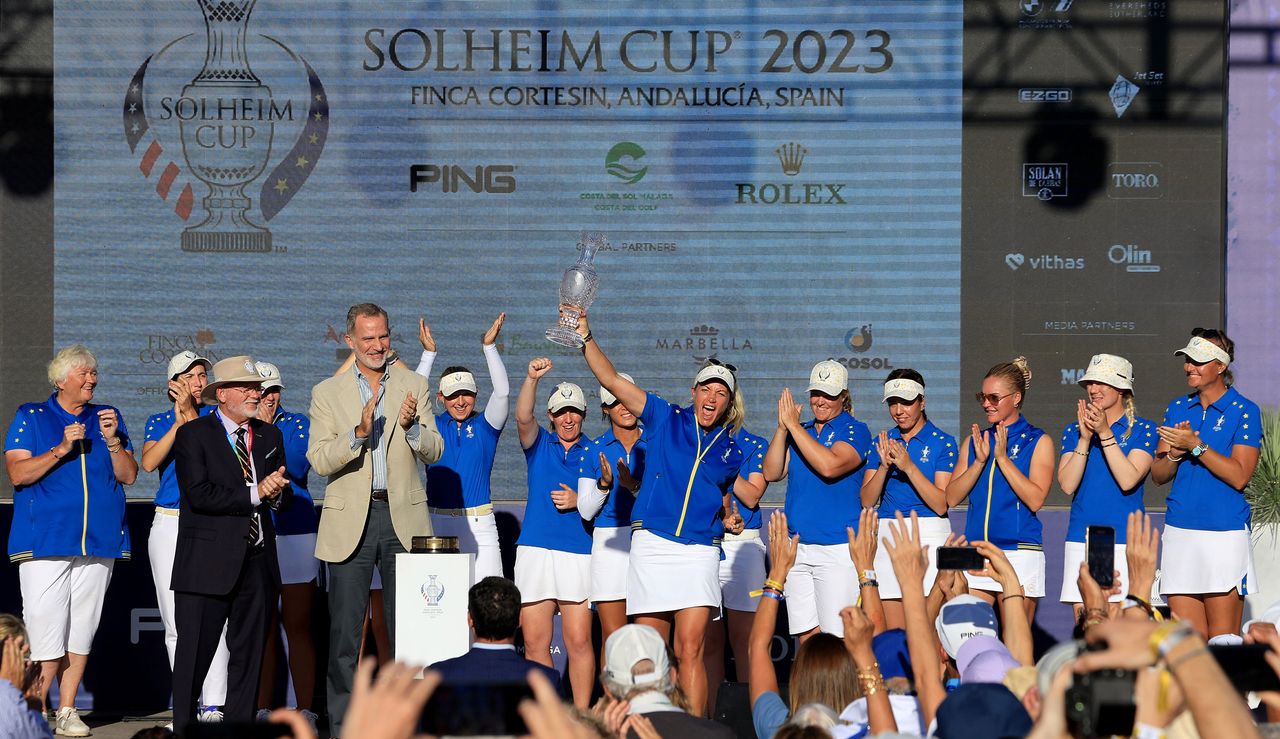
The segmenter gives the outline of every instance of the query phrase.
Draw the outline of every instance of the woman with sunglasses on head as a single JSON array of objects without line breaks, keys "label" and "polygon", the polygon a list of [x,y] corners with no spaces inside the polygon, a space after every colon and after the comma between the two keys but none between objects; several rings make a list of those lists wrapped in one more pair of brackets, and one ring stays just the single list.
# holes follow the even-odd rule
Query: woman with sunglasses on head
[{"label": "woman with sunglasses on head", "polygon": [[[923,544],[936,548],[945,545],[951,533],[945,490],[951,479],[957,457],[956,439],[929,422],[925,409],[925,379],[913,368],[894,369],[885,379],[883,400],[895,425],[893,429],[880,432],[878,440],[871,448],[863,475],[861,498],[863,507],[878,507],[880,519],[879,537],[890,538],[890,525],[898,511],[907,517],[916,512]],[[884,609],[887,629],[904,628],[905,622],[901,599],[901,590],[885,546],[877,549],[874,577]],[[925,593],[931,589],[937,573],[935,559],[928,563],[924,585]]]},{"label": "woman with sunglasses on head", "polygon": [[[590,571],[590,599],[600,620],[602,650],[610,635],[627,623],[626,590],[631,540],[632,511],[644,471],[647,446],[643,428],[634,414],[604,387],[600,387],[602,416],[610,423],[611,429],[587,444],[578,481],[578,511],[584,521],[594,523]],[[632,382],[631,375],[619,373],[620,377]]]},{"label": "woman with sunglasses on head", "polygon": [[[1051,440],[1020,413],[1032,379],[1026,358],[1022,356],[994,366],[987,372],[977,397],[991,426],[984,430],[974,423],[945,494],[950,508],[970,498],[965,534],[969,542],[987,541],[1005,551],[1024,588],[1028,620],[1033,619],[1037,600],[1044,596],[1045,578],[1042,526],[1036,515],[1048,495],[1054,473],[1054,451]],[[989,578],[967,575],[970,591],[991,603],[1001,591],[999,583]]]},{"label": "woman with sunglasses on head", "polygon": [[[1128,593],[1128,573],[1125,538],[1129,513],[1143,511],[1144,481],[1150,469],[1157,442],[1154,422],[1135,416],[1132,364],[1120,356],[1101,354],[1093,356],[1085,373],[1077,382],[1086,390],[1087,400],[1079,400],[1076,409],[1077,421],[1066,426],[1062,439],[1062,456],[1058,465],[1058,481],[1064,492],[1073,497],[1065,546],[1061,602],[1072,604],[1078,621],[1083,608],[1082,597],[1077,584],[1080,567],[1086,558],[1086,531],[1089,526],[1109,526],[1115,531],[1114,569],[1120,573],[1121,593]],[[1123,597],[1118,593],[1110,598],[1117,605]]]},{"label": "woman with sunglasses on head", "polygon": [[779,397],[777,423],[764,460],[763,473],[769,483],[788,478],[785,508],[790,535],[800,535],[795,566],[790,575],[786,602],[790,632],[805,640],[820,631],[840,636],[844,630],[839,611],[858,600],[860,580],[868,579],[855,570],[848,545],[848,529],[857,529],[862,508],[858,470],[863,466],[872,446],[868,425],[853,418],[846,367],[830,359],[817,363],[810,372],[809,403],[814,419],[801,423],[800,410],[788,388]]},{"label": "woman with sunglasses on head", "polygon": [[1173,482],[1167,501],[1166,525],[1162,536],[1161,591],[1176,617],[1191,622],[1204,637],[1239,632],[1244,597],[1253,585],[1254,575],[1250,536],[1251,509],[1243,494],[1258,462],[1263,432],[1258,406],[1235,390],[1229,365],[1234,360],[1234,344],[1221,330],[1196,328],[1186,346],[1174,353],[1184,357],[1183,368],[1192,392],[1171,402],[1157,431],[1160,438],[1151,475],[1158,484]]},{"label": "woman with sunglasses on head", "polygon": [[[490,480],[499,438],[507,420],[510,388],[507,374],[496,344],[506,313],[501,313],[482,337],[482,347],[493,390],[482,413],[477,411],[477,385],[474,375],[464,366],[452,366],[445,369],[438,384],[437,398],[445,410],[436,415],[436,426],[444,441],[444,450],[438,462],[426,466],[428,504],[435,535],[458,537],[460,552],[476,554],[475,581],[503,574],[499,537],[491,501]],[[416,373],[429,378],[436,355],[436,343],[424,318],[420,318],[419,338],[424,350]]]},{"label": "woman with sunglasses on head", "polygon": [[589,605],[592,540],[591,526],[577,511],[577,484],[590,440],[582,431],[586,408],[585,395],[578,385],[562,381],[548,396],[546,412],[550,427],[539,426],[534,409],[540,379],[552,369],[552,360],[542,357],[531,360],[515,408],[518,433],[527,465],[527,500],[525,516],[517,544],[514,581],[521,594],[521,626],[528,658],[552,668],[551,648],[554,614],[559,610],[568,661],[568,676],[574,704],[580,708],[588,707],[595,678],[595,660],[592,641],[592,619]]},{"label": "woman with sunglasses on head", "polygon": [[746,454],[729,436],[737,417],[733,402],[738,382],[732,369],[712,359],[698,371],[692,385],[693,404],[680,408],[620,376],[591,333],[585,315],[580,318],[577,332],[584,339],[583,356],[596,379],[644,424],[648,447],[645,473],[632,516],[633,533],[627,581],[627,614],[670,638],[681,665],[678,677],[694,715],[704,715],[708,693],[703,650],[709,623],[722,602],[719,575],[720,543],[724,530],[723,517],[730,495],[749,506],[758,504],[762,491],[740,476]]}]

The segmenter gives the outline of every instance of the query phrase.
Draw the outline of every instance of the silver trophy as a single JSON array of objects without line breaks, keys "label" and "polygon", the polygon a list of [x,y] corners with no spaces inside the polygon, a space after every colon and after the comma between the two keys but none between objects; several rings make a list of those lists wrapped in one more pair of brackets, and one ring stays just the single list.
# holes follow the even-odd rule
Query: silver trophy
[{"label": "silver trophy", "polygon": [[576,331],[581,316],[594,300],[599,286],[599,279],[593,264],[594,256],[597,250],[609,246],[606,236],[599,232],[582,232],[579,245],[581,252],[576,263],[564,272],[560,285],[560,312],[557,324],[546,331],[546,338],[554,343],[569,347],[580,348],[586,344]]}]

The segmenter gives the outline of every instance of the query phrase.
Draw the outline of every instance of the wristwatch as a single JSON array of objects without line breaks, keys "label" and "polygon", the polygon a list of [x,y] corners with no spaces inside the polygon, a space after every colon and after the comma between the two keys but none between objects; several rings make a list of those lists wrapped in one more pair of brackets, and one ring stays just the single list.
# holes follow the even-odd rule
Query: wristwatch
[{"label": "wristwatch", "polygon": [[1189,450],[1189,452],[1192,456],[1197,458],[1201,456],[1204,452],[1208,450],[1208,446],[1202,442],[1198,444]]}]

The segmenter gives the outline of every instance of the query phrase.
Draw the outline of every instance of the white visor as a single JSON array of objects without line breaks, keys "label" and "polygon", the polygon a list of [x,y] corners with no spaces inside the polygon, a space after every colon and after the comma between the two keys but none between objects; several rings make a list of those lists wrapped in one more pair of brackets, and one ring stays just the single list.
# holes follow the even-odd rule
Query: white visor
[{"label": "white visor", "polygon": [[924,387],[919,383],[909,379],[903,378],[898,378],[885,383],[884,390],[883,402],[887,403],[891,398],[899,398],[909,402],[914,400],[924,394]]},{"label": "white visor", "polygon": [[463,391],[468,391],[474,394],[477,392],[477,387],[474,377],[471,372],[462,371],[458,371],[442,376],[439,385],[439,391],[446,398],[451,397],[457,393]]},{"label": "white visor", "polygon": [[[608,406],[617,402],[617,398],[605,388],[602,385],[599,389],[601,402],[601,405]],[[633,377],[626,373],[618,373],[619,377],[623,378],[629,382],[634,382]]]},{"label": "white visor", "polygon": [[696,375],[694,384],[699,385],[709,381],[719,381],[725,384],[732,393],[736,390],[736,385],[732,372],[725,367],[720,365],[710,364],[701,369]]},{"label": "white visor", "polygon": [[1216,360],[1226,365],[1230,365],[1230,357],[1224,350],[1215,344],[1201,337],[1193,336],[1185,347],[1176,351],[1174,355],[1183,354],[1194,362],[1201,363]]}]

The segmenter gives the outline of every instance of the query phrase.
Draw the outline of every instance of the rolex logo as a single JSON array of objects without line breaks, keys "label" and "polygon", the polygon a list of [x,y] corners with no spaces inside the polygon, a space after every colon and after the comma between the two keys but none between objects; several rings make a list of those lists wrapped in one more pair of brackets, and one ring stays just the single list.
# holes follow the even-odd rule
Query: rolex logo
[{"label": "rolex logo", "polygon": [[795,176],[800,172],[807,149],[798,143],[791,142],[780,146],[774,150],[779,159],[784,175],[789,176]]}]

